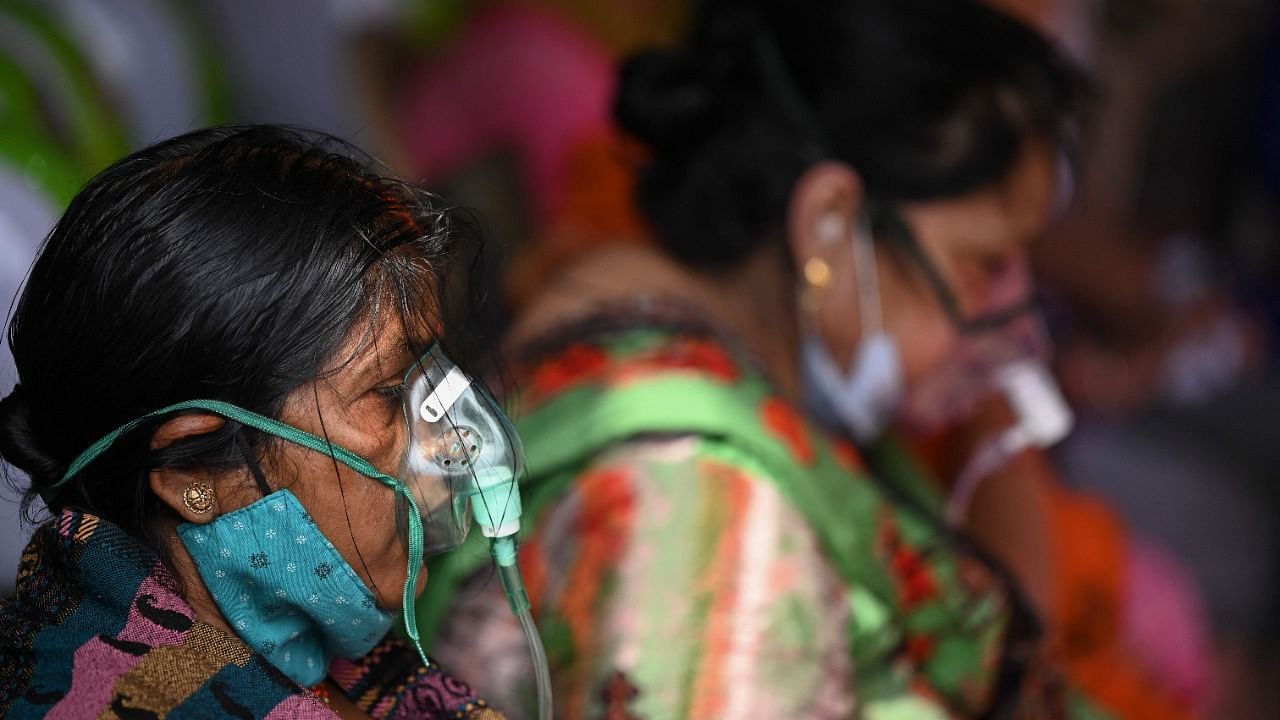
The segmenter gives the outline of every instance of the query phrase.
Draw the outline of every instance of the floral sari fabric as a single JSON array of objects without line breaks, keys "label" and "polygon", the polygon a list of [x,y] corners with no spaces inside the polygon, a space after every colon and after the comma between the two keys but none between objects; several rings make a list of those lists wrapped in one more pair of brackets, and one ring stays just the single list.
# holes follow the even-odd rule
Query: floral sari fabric
[{"label": "floral sari fabric", "polygon": [[[908,718],[1069,716],[1077,704],[1036,664],[1033,647],[1012,643],[1016,623],[1009,591],[990,565],[952,541],[925,504],[896,497],[873,479],[856,450],[819,432],[738,352],[706,331],[639,326],[583,335],[533,359],[523,371],[517,417],[528,460],[526,532],[521,559],[556,684],[559,718]],[[528,667],[522,663],[519,632],[476,547],[438,559],[419,616],[435,654],[460,672],[485,679],[477,688],[505,708],[529,707]]]}]

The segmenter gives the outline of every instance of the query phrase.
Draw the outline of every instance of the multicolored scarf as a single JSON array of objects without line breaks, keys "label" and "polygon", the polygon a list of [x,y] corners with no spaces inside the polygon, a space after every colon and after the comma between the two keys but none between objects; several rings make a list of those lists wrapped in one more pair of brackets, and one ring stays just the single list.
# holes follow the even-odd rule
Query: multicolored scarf
[{"label": "multicolored scarf", "polygon": [[[90,514],[68,510],[36,532],[22,558],[15,597],[0,602],[0,715],[9,718],[77,718],[107,716],[131,719],[200,717],[259,718],[336,718],[321,695],[298,686],[234,636],[199,620],[180,592],[176,580],[154,552],[112,524]],[[424,667],[414,650],[399,640],[387,639],[361,660],[334,662],[328,675],[355,704],[373,718],[462,718],[472,720],[501,720],[502,716],[480,700],[470,688],[433,665]]]}]

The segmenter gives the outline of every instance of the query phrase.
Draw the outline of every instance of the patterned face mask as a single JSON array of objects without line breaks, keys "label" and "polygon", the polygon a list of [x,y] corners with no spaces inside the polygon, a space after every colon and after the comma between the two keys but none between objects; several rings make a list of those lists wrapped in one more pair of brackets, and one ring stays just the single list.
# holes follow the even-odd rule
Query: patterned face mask
[{"label": "patterned face mask", "polygon": [[316,525],[294,494],[285,488],[204,525],[184,523],[177,530],[223,616],[242,640],[301,686],[308,687],[321,681],[335,656],[356,659],[369,652],[391,628],[393,613],[377,608],[374,595]]}]

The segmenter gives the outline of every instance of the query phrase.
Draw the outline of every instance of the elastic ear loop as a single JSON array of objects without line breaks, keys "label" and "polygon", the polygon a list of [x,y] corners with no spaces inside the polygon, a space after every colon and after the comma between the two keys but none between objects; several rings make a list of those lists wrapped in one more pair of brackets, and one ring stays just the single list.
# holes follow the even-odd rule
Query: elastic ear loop
[{"label": "elastic ear loop", "polygon": [[154,411],[123,425],[95,442],[73,461],[62,478],[44,492],[50,492],[61,487],[109,448],[116,440],[148,420],[170,413],[188,410],[205,410],[329,456],[361,474],[381,482],[405,498],[410,506],[407,573],[403,594],[403,616],[406,635],[410,638],[424,663],[431,665],[421,645],[415,610],[417,583],[423,560],[423,527],[418,505],[403,482],[381,472],[368,461],[344,448],[310,433],[228,403],[215,400],[188,400]]},{"label": "elastic ear loop", "polygon": [[878,278],[878,268],[873,243],[873,234],[869,215],[865,213],[860,217],[852,242],[858,290],[862,329],[861,333],[864,338],[870,334],[882,330],[882,312]]}]

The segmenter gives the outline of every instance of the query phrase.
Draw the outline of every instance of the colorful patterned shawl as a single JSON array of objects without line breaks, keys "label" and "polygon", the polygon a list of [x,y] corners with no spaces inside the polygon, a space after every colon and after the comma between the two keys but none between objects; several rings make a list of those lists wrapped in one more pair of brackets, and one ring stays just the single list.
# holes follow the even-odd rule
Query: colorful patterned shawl
[{"label": "colorful patterned shawl", "polygon": [[[320,718],[337,717],[317,695],[298,686],[235,637],[196,619],[193,610],[181,597],[172,575],[150,550],[113,525],[91,515],[65,510],[56,520],[38,529],[22,558],[15,597],[0,602],[0,716],[11,718]],[[502,720],[471,689],[434,666],[423,667],[414,650],[400,641],[388,639],[359,661],[336,661],[329,675],[358,706],[375,718],[466,718],[472,720]]]}]

